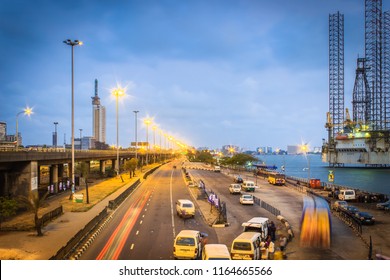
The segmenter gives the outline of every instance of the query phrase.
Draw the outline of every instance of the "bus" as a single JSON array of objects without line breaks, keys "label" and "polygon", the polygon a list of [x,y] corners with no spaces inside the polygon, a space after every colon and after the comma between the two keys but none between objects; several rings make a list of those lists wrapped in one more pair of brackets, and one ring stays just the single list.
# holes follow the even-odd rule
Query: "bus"
[{"label": "bus", "polygon": [[280,186],[285,184],[285,175],[280,173],[274,172],[270,172],[268,175],[268,181],[269,183],[274,185],[278,185]]}]

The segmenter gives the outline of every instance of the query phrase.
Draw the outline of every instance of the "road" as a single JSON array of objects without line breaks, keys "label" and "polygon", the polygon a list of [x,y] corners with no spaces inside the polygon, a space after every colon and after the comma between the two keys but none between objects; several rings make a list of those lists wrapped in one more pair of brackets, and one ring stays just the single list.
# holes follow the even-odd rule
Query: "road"
[{"label": "road", "polygon": [[194,200],[185,183],[180,169],[174,169],[172,164],[166,164],[156,171],[133,192],[119,208],[111,214],[112,218],[104,230],[83,255],[80,259],[97,259],[144,260],[148,259],[157,260],[166,260],[173,259],[173,241],[175,236],[183,229],[194,229],[208,234],[209,243],[217,243],[217,237],[214,229],[209,226],[203,219],[198,208],[197,210],[194,219],[182,219],[176,215],[175,201],[179,199],[187,199]]},{"label": "road", "polygon": [[[166,260],[173,259],[173,239],[181,229],[194,229],[208,234],[208,243],[219,243],[226,244],[229,249],[234,238],[242,232],[241,223],[257,216],[267,217],[275,222],[278,228],[277,234],[283,233],[283,225],[269,212],[257,205],[240,205],[239,200],[239,195],[231,195],[228,190],[228,185],[233,182],[233,174],[191,169],[198,166],[186,162],[186,168],[195,180],[202,180],[206,185],[206,189],[214,191],[222,201],[226,202],[229,227],[210,227],[202,217],[196,198],[186,185],[180,168],[174,169],[173,164],[180,166],[178,162],[162,166],[145,181],[133,192],[119,208],[111,213],[112,217],[105,228],[80,259],[92,259]],[[305,260],[314,259],[335,260],[339,259],[358,260],[367,259],[368,251],[367,247],[361,239],[347,226],[337,218],[332,217],[332,241],[330,249],[302,248],[299,243],[300,223],[304,194],[287,187],[277,187],[270,185],[263,178],[247,178],[256,180],[259,187],[255,192],[255,196],[281,210],[281,215],[286,218],[294,230],[295,238],[288,244],[287,253],[288,259]],[[194,219],[182,219],[177,216],[175,210],[175,203],[176,199],[189,199],[195,202],[197,209]]]}]

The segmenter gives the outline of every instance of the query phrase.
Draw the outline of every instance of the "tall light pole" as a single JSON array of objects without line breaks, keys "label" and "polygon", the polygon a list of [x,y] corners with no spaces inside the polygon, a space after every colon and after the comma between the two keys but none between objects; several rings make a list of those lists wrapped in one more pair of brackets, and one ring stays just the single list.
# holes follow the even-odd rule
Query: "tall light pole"
[{"label": "tall light pole", "polygon": [[55,128],[55,133],[53,141],[55,143],[53,143],[56,150],[57,148],[57,142],[58,144],[57,140],[58,142],[57,132],[57,128],[58,122],[54,122]]},{"label": "tall light pole", "polygon": [[124,96],[125,92],[123,88],[118,87],[113,90],[112,93],[116,98],[116,125],[117,133],[116,137],[117,153],[116,169],[117,177],[119,174],[119,128],[118,105],[118,98]]},{"label": "tall light pole", "polygon": [[18,150],[19,142],[19,138],[18,133],[19,135],[18,128],[18,118],[20,114],[24,114],[28,116],[30,116],[32,113],[32,108],[26,107],[28,108],[26,108],[22,111],[18,113],[17,112],[16,119],[16,132],[15,136],[16,140],[16,151]]},{"label": "tall light pole", "polygon": [[72,179],[71,186],[72,194],[71,199],[75,190],[75,161],[74,140],[74,46],[82,45],[83,44],[81,41],[77,40],[71,41],[73,40],[68,39],[62,42],[66,43],[64,44],[71,46],[71,109],[71,150],[72,148],[71,157],[71,181]]},{"label": "tall light pole", "polygon": [[137,117],[137,113],[138,113],[140,112],[136,110],[132,112],[136,113],[135,114],[135,157],[138,162],[137,152],[138,148],[137,135],[137,124],[138,122],[137,119],[138,121]]},{"label": "tall light pole", "polygon": [[158,126],[154,125],[152,126],[153,134],[153,139],[154,137],[153,144],[153,150],[154,160],[154,164],[156,161],[156,139],[155,134],[157,127]]},{"label": "tall light pole", "polygon": [[310,187],[310,159],[308,154],[309,150],[308,144],[307,143],[303,145],[301,145],[301,149],[304,153],[307,158],[308,164],[308,169],[307,167],[308,173],[308,187]]},{"label": "tall light pole", "polygon": [[148,135],[149,125],[152,123],[150,119],[148,118],[149,119],[145,119],[144,122],[146,125],[146,141],[147,145],[146,160],[146,165],[148,165],[148,160],[149,148]]},{"label": "tall light pole", "polygon": [[80,150],[82,150],[82,133],[83,129],[79,129],[80,133]]}]

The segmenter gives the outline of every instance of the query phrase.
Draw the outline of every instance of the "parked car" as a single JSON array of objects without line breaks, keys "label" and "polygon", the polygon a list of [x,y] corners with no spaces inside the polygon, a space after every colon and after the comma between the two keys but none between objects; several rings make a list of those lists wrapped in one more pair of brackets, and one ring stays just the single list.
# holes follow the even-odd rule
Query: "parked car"
[{"label": "parked car", "polygon": [[382,203],[378,203],[376,206],[377,209],[385,210],[389,210],[390,208],[390,200],[387,201]]},{"label": "parked car", "polygon": [[345,209],[348,205],[349,204],[345,201],[337,200],[337,202],[336,200],[332,206],[332,209],[338,211],[341,209]]},{"label": "parked car", "polygon": [[354,215],[356,213],[360,211],[357,207],[349,205],[345,207],[345,210]]},{"label": "parked car", "polygon": [[240,204],[254,205],[252,204],[254,204],[254,200],[252,195],[248,194],[243,194],[242,196],[241,194],[240,200]]},{"label": "parked car", "polygon": [[355,217],[359,219],[360,220],[362,224],[374,224],[375,222],[375,218],[370,213],[366,212],[357,212],[356,214],[355,212]]},{"label": "parked car", "polygon": [[236,183],[232,184],[230,184],[229,189],[230,194],[241,194],[241,185]]}]

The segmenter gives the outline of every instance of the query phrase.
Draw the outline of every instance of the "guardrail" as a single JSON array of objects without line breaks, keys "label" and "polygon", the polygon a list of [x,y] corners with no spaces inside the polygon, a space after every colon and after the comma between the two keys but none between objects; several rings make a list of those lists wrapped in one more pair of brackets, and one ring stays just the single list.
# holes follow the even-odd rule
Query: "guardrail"
[{"label": "guardrail", "polygon": [[62,215],[63,211],[63,207],[62,205],[49,212],[44,214],[40,219],[41,221],[41,225],[43,226],[49,221],[50,221],[59,216]]},{"label": "guardrail", "polygon": [[110,200],[108,204],[108,208],[112,210],[118,207],[124,200],[127,196],[129,196],[140,183],[140,179],[137,180],[137,181],[130,186],[122,193],[116,198],[112,200]]}]

